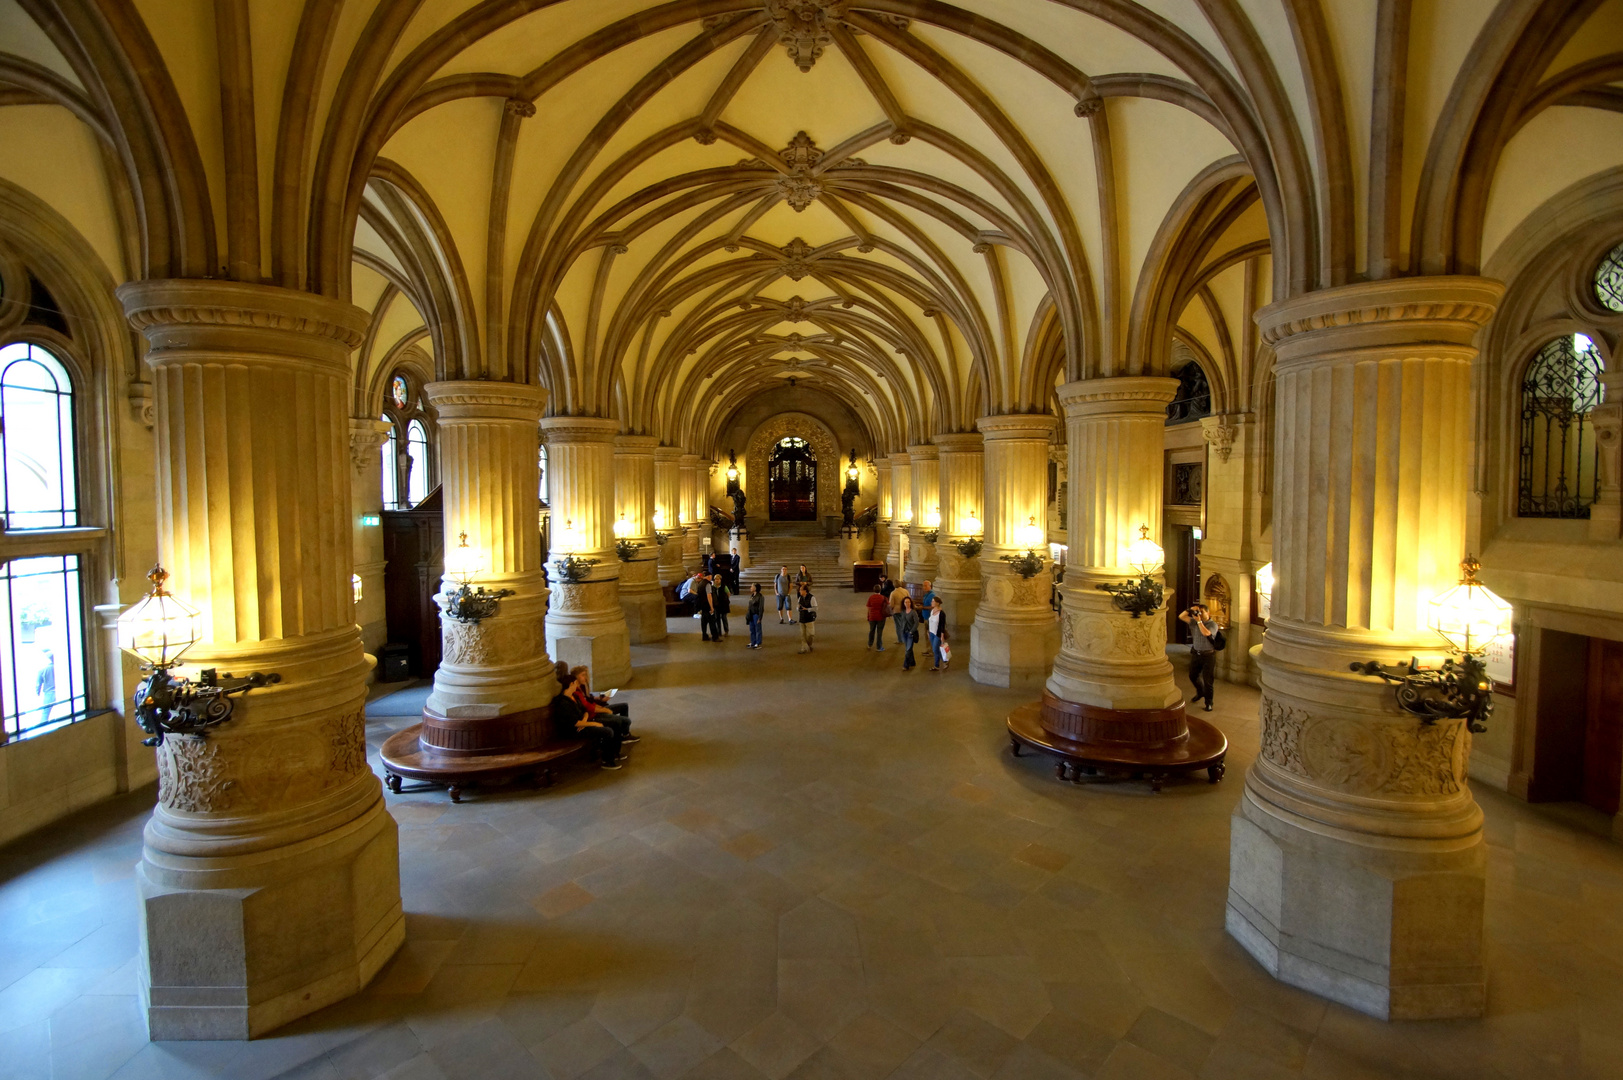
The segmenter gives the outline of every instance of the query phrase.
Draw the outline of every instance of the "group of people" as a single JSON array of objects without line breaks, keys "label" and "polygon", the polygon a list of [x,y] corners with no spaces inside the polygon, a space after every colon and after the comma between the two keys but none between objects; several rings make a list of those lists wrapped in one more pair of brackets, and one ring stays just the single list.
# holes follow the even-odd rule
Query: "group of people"
[{"label": "group of people", "polygon": [[797,574],[791,579],[786,565],[781,566],[774,578],[774,586],[779,622],[799,625],[801,633],[801,645],[798,651],[803,654],[813,651],[815,642],[815,624],[817,616],[817,600],[812,590],[813,580],[805,564],[800,564]]},{"label": "group of people", "polygon": [[951,649],[942,599],[933,590],[933,581],[925,580],[921,597],[916,602],[907,587],[885,576],[877,585],[867,601],[868,649],[883,651],[884,627],[887,619],[893,623],[897,644],[905,649],[903,671],[911,671],[917,664],[914,651],[922,630],[930,645],[933,672],[945,670],[950,666]]},{"label": "group of people", "polygon": [[551,720],[556,738],[568,740],[583,738],[589,740],[601,768],[614,771],[623,767],[625,746],[639,742],[641,738],[631,733],[628,707],[624,703],[611,704],[605,695],[592,694],[589,684],[589,669],[584,666],[570,667],[560,660],[554,667],[561,689],[551,702]]}]

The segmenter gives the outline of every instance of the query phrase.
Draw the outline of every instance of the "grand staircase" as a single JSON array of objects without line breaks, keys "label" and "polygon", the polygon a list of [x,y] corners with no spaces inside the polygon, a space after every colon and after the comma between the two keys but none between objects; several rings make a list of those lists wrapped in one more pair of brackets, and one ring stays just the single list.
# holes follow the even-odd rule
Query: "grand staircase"
[{"label": "grand staircase", "polygon": [[796,573],[800,564],[805,563],[817,587],[851,588],[852,569],[839,566],[839,540],[824,537],[822,523],[812,522],[794,523],[774,522],[750,533],[750,566],[740,573],[741,582],[746,589],[750,583],[760,582],[764,591],[770,591],[771,583],[780,566],[787,565],[791,576]]}]

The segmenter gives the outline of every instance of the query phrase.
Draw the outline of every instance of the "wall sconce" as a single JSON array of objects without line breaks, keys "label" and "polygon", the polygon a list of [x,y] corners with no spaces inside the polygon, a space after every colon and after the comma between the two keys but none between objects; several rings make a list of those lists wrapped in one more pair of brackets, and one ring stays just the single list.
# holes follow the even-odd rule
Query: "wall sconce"
[{"label": "wall sconce", "polygon": [[143,741],[143,746],[158,747],[168,735],[205,736],[208,729],[230,720],[234,707],[231,696],[281,681],[281,675],[254,673],[242,679],[210,668],[201,670],[197,683],[171,675],[171,671],[199,637],[199,613],[167,592],[164,586],[169,574],[158,564],[147,576],[153,587],[147,595],[120,615],[117,621],[119,646],[137,657],[148,674],[133,696],[135,720],[151,737]]},{"label": "wall sconce", "polygon": [[729,450],[729,463],[726,469],[726,476],[729,486],[736,485],[739,475],[739,470],[736,463],[736,455],[733,450]]},{"label": "wall sconce", "polygon": [[363,583],[359,573],[352,573],[351,577],[352,595],[352,602],[356,605],[360,604],[363,598]]},{"label": "wall sconce", "polygon": [[485,563],[479,552],[469,546],[466,531],[459,535],[459,545],[447,554],[445,561],[446,574],[461,583],[455,592],[445,595],[442,601],[442,610],[446,616],[460,622],[476,623],[495,615],[501,598],[515,594],[514,590],[503,588],[492,590],[472,584],[473,579],[485,570]]},{"label": "wall sconce", "polygon": [[1037,524],[1035,515],[1031,515],[1026,525],[1019,527],[1017,539],[1026,545],[1026,551],[1020,555],[1001,555],[1001,560],[1010,564],[1012,569],[1024,579],[1030,579],[1043,569],[1045,562],[1044,558],[1036,549],[1045,543],[1046,535],[1043,527]]},{"label": "wall sconce", "polygon": [[1254,577],[1254,583],[1259,602],[1259,615],[1265,622],[1271,617],[1271,605],[1275,582],[1274,566],[1269,562],[1256,570]]},{"label": "wall sconce", "polygon": [[859,472],[856,452],[854,448],[850,452],[848,465],[846,471],[846,477],[849,484],[856,485],[859,483]]},{"label": "wall sconce", "polygon": [[559,581],[566,584],[579,584],[585,581],[591,572],[591,568],[600,562],[596,559],[583,558],[577,555],[581,541],[580,533],[574,527],[571,519],[566,519],[565,527],[559,532],[557,549],[561,557],[554,560],[553,565],[557,569]]},{"label": "wall sconce", "polygon": [[1352,671],[1394,684],[1397,703],[1403,710],[1419,717],[1424,725],[1432,725],[1439,719],[1462,719],[1471,733],[1483,733],[1493,708],[1491,683],[1481,656],[1493,642],[1512,633],[1511,606],[1475,579],[1481,563],[1470,554],[1461,563],[1462,576],[1459,583],[1431,601],[1427,625],[1448,643],[1449,651],[1459,655],[1457,660],[1451,657],[1436,668],[1422,668],[1416,659],[1392,669],[1373,661],[1349,665]]},{"label": "wall sconce", "polygon": [[1122,611],[1129,612],[1135,619],[1159,610],[1164,601],[1164,584],[1153,576],[1164,566],[1164,550],[1148,536],[1148,527],[1146,523],[1140,527],[1140,537],[1126,548],[1125,563],[1140,575],[1136,581],[1100,584],[1096,587],[1113,595],[1115,606]]}]

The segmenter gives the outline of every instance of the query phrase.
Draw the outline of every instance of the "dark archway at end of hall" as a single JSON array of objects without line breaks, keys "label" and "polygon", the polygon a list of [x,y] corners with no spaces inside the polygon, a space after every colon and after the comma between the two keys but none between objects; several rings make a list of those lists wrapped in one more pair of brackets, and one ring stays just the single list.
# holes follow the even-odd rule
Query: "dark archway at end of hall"
[{"label": "dark archway at end of hall", "polygon": [[815,452],[805,439],[789,437],[779,441],[771,452],[768,477],[770,521],[816,521],[817,465]]}]

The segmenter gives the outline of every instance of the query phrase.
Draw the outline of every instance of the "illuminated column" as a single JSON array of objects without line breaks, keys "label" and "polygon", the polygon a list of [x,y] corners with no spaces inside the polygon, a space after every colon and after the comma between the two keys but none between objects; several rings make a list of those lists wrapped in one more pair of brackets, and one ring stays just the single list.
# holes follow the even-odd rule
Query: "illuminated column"
[{"label": "illuminated column", "polygon": [[1441,719],[1431,726],[1396,708],[1393,688],[1348,670],[1357,661],[1436,663],[1442,641],[1426,627],[1428,601],[1456,581],[1466,528],[1475,337],[1503,294],[1499,283],[1467,277],[1417,277],[1343,286],[1295,297],[1258,312],[1263,338],[1277,350],[1272,612],[1261,653],[1261,748],[1232,821],[1228,931],[1276,977],[1380,1017],[1439,1018],[1480,1015],[1485,1004],[1482,940],[1485,859],[1479,810],[1464,779],[1472,740],[1462,721]]},{"label": "illuminated column", "polygon": [[908,583],[920,585],[927,580],[933,580],[936,572],[936,545],[923,534],[940,526],[940,494],[938,448],[931,444],[909,446],[912,518],[913,526],[909,539],[904,578]]},{"label": "illuminated column", "polygon": [[956,638],[965,636],[972,625],[980,600],[981,574],[979,557],[965,557],[956,545],[971,537],[983,539],[984,452],[982,434],[972,432],[936,435],[934,441],[939,452],[939,477],[940,537],[936,545],[937,563],[935,591],[941,595],[951,633]]},{"label": "illuminated column", "polygon": [[615,475],[616,519],[613,527],[616,541],[627,540],[639,546],[632,559],[620,563],[619,594],[632,644],[639,644],[662,640],[666,637],[664,598],[658,575],[659,550],[654,540],[653,518],[657,506],[655,477],[657,437],[622,435],[615,438]]},{"label": "illuminated column", "polygon": [[1048,414],[1012,414],[981,417],[977,425],[984,438],[984,491],[985,546],[981,555],[982,594],[972,628],[969,673],[976,681],[996,686],[1036,688],[1046,679],[1058,645],[1058,627],[1050,601],[1052,574],[1045,561],[1044,569],[1031,578],[1021,578],[1000,556],[1022,554],[1030,548],[1044,554],[1046,546],[1041,524],[1046,501],[1048,445],[1058,420]]},{"label": "illuminated column", "polygon": [[875,540],[872,559],[886,563],[890,553],[891,538],[894,532],[890,519],[893,512],[891,462],[887,456],[876,456],[873,463],[878,479],[877,516],[875,527]]},{"label": "illuminated column", "polygon": [[[447,575],[441,586],[442,597],[462,584],[453,577],[458,559],[472,558],[472,583],[515,592],[501,600],[495,614],[478,622],[441,618],[443,659],[434,676],[434,687],[425,702],[425,712],[446,716],[455,707],[481,706],[499,716],[545,707],[558,690],[542,626],[549,598],[542,569],[538,520],[539,461],[537,427],[547,399],[544,387],[484,380],[465,380],[428,383],[423,392],[437,416]],[[468,556],[458,555],[462,534],[466,534]]]},{"label": "illuminated column", "polygon": [[905,533],[911,522],[911,475],[910,458],[907,453],[894,453],[889,456],[891,467],[892,501],[890,544],[885,560],[898,582],[904,581]]},{"label": "illuminated column", "polygon": [[367,419],[350,419],[353,544],[353,573],[360,578],[361,600],[355,604],[355,620],[361,629],[364,649],[375,655],[385,642],[387,634],[384,594],[384,575],[385,563],[380,515],[382,508],[381,473],[381,452],[390,424],[386,421]]},{"label": "illuminated column", "polygon": [[[593,687],[604,689],[627,683],[631,677],[629,630],[619,596],[619,566],[612,529],[615,519],[614,440],[618,425],[615,420],[561,415],[540,421],[548,452],[552,518],[550,563],[555,567],[552,601],[546,617],[546,650],[572,666],[588,666]],[[566,555],[595,561],[578,584],[559,581],[556,568]]]},{"label": "illuminated column", "polygon": [[[1141,713],[1176,712],[1162,719],[1182,728],[1182,696],[1166,653],[1167,627],[1165,611],[1139,618],[1116,608],[1112,596],[1097,586],[1139,577],[1129,566],[1127,549],[1147,525],[1149,539],[1160,543],[1166,407],[1176,393],[1177,381],[1169,378],[1125,377],[1071,382],[1059,388],[1059,400],[1065,412],[1069,463],[1068,558],[1064,586],[1062,645],[1046,688],[1057,698],[1095,710],[1119,714],[1121,723],[1139,723]],[[1187,606],[1188,598],[1175,598],[1174,603]]]},{"label": "illuminated column", "polygon": [[654,525],[656,532],[663,532],[668,539],[660,549],[658,568],[659,579],[662,585],[679,584],[685,576],[682,558],[685,529],[682,524],[681,472],[680,461],[682,453],[679,447],[657,446],[654,451],[655,469],[655,510]]},{"label": "illuminated column", "polygon": [[159,792],[135,875],[142,935],[136,978],[153,1039],[247,1039],[360,991],[403,940],[396,829],[366,758],[364,709],[369,666],[355,621],[350,449],[351,351],[365,336],[367,313],[334,300],[267,286],[215,281],[160,280],[126,284],[117,291],[131,323],[147,337],[155,396],[157,547],[176,595],[202,610],[202,640],[185,656],[188,671],[277,672],[283,681],[236,697],[233,718],[204,737],[172,736],[158,749]]},{"label": "illuminated column", "polygon": [[706,526],[707,517],[703,509],[703,489],[701,485],[699,454],[680,454],[679,465],[681,488],[681,523],[684,528],[682,543],[682,561],[685,572],[689,576],[701,567],[700,546],[700,534]]}]

